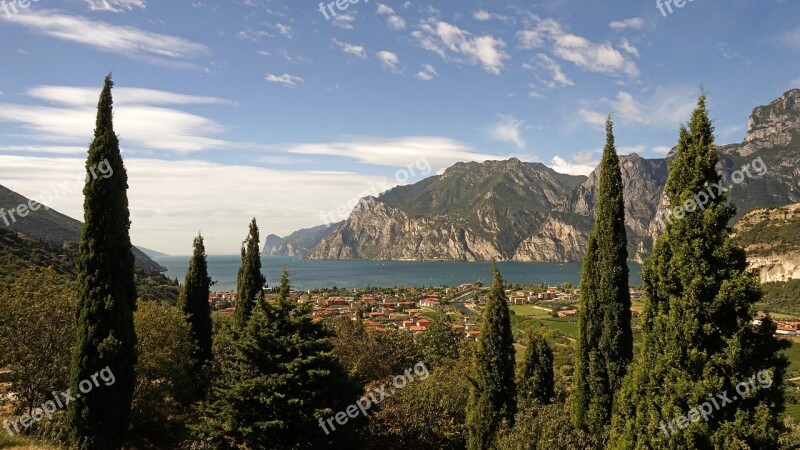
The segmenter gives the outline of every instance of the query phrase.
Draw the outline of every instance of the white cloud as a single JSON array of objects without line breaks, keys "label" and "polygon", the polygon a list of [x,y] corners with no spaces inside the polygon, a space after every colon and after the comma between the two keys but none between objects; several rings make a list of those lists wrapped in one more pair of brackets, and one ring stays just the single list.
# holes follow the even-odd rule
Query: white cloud
[{"label": "white cloud", "polygon": [[589,110],[585,108],[581,108],[579,111],[579,115],[585,123],[595,127],[604,127],[606,119],[606,115],[598,112]]},{"label": "white cloud", "polygon": [[519,148],[525,148],[525,142],[521,135],[521,130],[524,126],[524,121],[517,119],[513,116],[500,114],[500,121],[490,129],[489,134],[493,139],[503,142],[511,143],[515,145]]},{"label": "white cloud", "polygon": [[304,144],[287,144],[279,148],[293,154],[314,155],[323,155],[351,159],[367,164],[379,166],[402,167],[423,158],[428,161],[435,170],[446,168],[457,162],[466,161],[479,161],[501,159],[503,156],[477,153],[467,144],[446,137],[430,136],[410,136],[398,138],[381,138],[371,137],[359,138],[347,141]]},{"label": "white cloud", "polygon": [[[656,128],[669,129],[677,127],[680,123],[684,123],[689,120],[696,103],[696,88],[684,86],[659,86],[651,92],[647,98],[637,98],[629,92],[620,91],[615,99],[611,100],[603,99],[599,102],[605,108],[610,108],[622,123],[640,125],[651,126]],[[579,113],[584,121],[591,125],[598,125],[598,117],[605,115],[583,108]]]},{"label": "white cloud", "polygon": [[531,15],[525,29],[517,32],[518,46],[524,49],[535,49],[542,48],[549,44],[554,55],[563,60],[568,61],[585,70],[617,76],[621,75],[638,76],[639,72],[635,63],[620,52],[607,43],[596,43],[577,35],[566,32],[558,21],[551,19],[544,19]]},{"label": "white cloud", "polygon": [[499,74],[509,56],[504,50],[506,45],[503,40],[490,35],[476,36],[448,23],[434,19],[426,19],[420,23],[418,29],[412,32],[412,36],[417,40],[423,49],[439,54],[443,58],[475,65],[481,65],[485,71],[494,74]]},{"label": "white cloud", "polygon": [[210,53],[206,46],[180,37],[144,31],[133,26],[119,26],[78,16],[67,15],[52,11],[40,10],[20,10],[20,13],[12,15],[0,14],[0,19],[20,25],[55,38],[80,44],[101,51],[115,53],[148,63],[183,68],[192,68],[196,66],[188,60]]},{"label": "white cloud", "polygon": [[387,15],[387,25],[390,29],[395,30],[401,30],[406,28],[406,22],[401,16],[397,15],[393,9],[387,5],[378,2],[377,11],[378,15]]},{"label": "white cloud", "polygon": [[396,54],[385,50],[377,52],[377,56],[381,63],[384,68],[391,71],[396,72],[398,69],[399,58]]},{"label": "white cloud", "polygon": [[640,17],[636,17],[618,21],[613,21],[608,24],[610,28],[615,31],[623,31],[629,28],[634,30],[638,30],[642,28],[644,24],[644,20]]},{"label": "white cloud", "polygon": [[482,21],[497,20],[505,22],[509,21],[509,17],[499,14],[495,13],[491,13],[485,10],[478,10],[473,12],[473,18],[478,21]]},{"label": "white cloud", "polygon": [[405,20],[401,17],[396,15],[394,15],[387,18],[387,24],[390,29],[395,30],[401,30],[406,28],[406,24]]},{"label": "white cloud", "polygon": [[638,49],[634,46],[627,40],[623,40],[621,44],[620,43],[620,48],[621,48],[628,53],[636,57],[640,56]]},{"label": "white cloud", "polygon": [[379,3],[378,2],[377,10],[377,14],[380,15],[390,15],[395,14],[395,12],[392,8],[385,4]]},{"label": "white cloud", "polygon": [[425,81],[429,81],[438,76],[438,74],[433,65],[427,64],[423,64],[421,70],[415,74],[415,77],[421,80]]},{"label": "white cloud", "polygon": [[278,32],[278,33],[286,37],[291,39],[293,37],[293,33],[292,30],[290,26],[279,23],[276,24],[271,26]]},{"label": "white cloud", "polygon": [[556,156],[551,159],[549,166],[557,172],[572,175],[582,175],[587,176],[597,167],[597,163],[593,164],[588,164],[577,162],[568,162],[566,159]]},{"label": "white cloud", "polygon": [[540,52],[537,56],[539,66],[545,70],[551,75],[553,82],[559,85],[566,86],[571,86],[575,84],[562,70],[561,66],[554,60],[548,56]]},{"label": "white cloud", "polygon": [[352,55],[362,59],[367,59],[367,54],[363,46],[343,43],[334,38],[332,41],[335,45],[341,49],[344,53]]},{"label": "white cloud", "polygon": [[[115,88],[113,93],[115,102],[115,127],[125,148],[134,147],[171,152],[183,153],[235,146],[234,144],[215,137],[224,131],[224,127],[208,118],[165,106],[172,105],[223,105],[232,103],[215,97],[195,96],[142,88]],[[48,106],[8,104],[0,104],[0,121],[19,124],[34,140],[56,142],[58,146],[33,144],[26,146],[29,152],[41,150],[50,153],[68,153],[69,144],[84,146],[91,136],[95,120],[97,97],[101,88],[89,88],[58,86],[38,86],[29,90],[28,94],[31,98],[45,102]]]},{"label": "white cloud", "polygon": [[348,14],[342,14],[340,13],[333,17],[332,22],[333,25],[343,29],[351,30],[355,28],[353,24],[355,21],[355,16]]},{"label": "white cloud", "polygon": [[486,21],[491,20],[492,16],[490,13],[484,10],[478,10],[473,13],[473,17],[475,20],[482,21]]},{"label": "white cloud", "polygon": [[[208,253],[229,254],[238,252],[251,218],[256,216],[264,236],[270,233],[285,235],[298,229],[322,224],[326,220],[320,215],[348,202],[352,198],[372,186],[392,187],[399,183],[392,177],[380,177],[368,174],[326,173],[246,166],[226,165],[194,160],[164,160],[125,157],[129,188],[128,194],[131,216],[131,235],[133,243],[178,255],[191,253],[191,243],[198,230],[202,231]],[[67,180],[74,180],[83,170],[85,157],[44,157],[0,155],[0,183],[26,196],[34,197]],[[83,218],[83,196],[79,188],[52,201],[48,206],[75,218]],[[259,180],[255,183],[241,183],[242,179]]]},{"label": "white cloud", "polygon": [[124,10],[133,10],[134,6],[145,10],[146,6],[146,2],[143,0],[84,0],[90,10],[95,11],[121,12]]},{"label": "white cloud", "polygon": [[292,87],[299,83],[303,83],[305,81],[301,77],[285,73],[281,75],[277,75],[269,73],[265,76],[265,80],[269,82],[282,84],[288,87]]},{"label": "white cloud", "polygon": [[658,154],[667,154],[671,151],[672,147],[666,146],[656,146],[651,148],[651,152]]}]

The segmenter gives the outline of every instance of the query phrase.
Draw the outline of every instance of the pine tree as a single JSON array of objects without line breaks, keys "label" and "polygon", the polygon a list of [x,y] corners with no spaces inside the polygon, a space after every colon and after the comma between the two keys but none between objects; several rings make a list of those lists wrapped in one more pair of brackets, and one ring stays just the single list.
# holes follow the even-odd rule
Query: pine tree
[{"label": "pine tree", "polygon": [[[120,153],[119,142],[113,128],[111,89],[114,85],[109,74],[99,97],[94,138],[89,148],[86,164],[87,177],[84,189],[84,220],[79,247],[78,278],[77,338],[71,373],[71,392],[82,395],[69,403],[69,420],[72,440],[80,447],[90,449],[111,449],[120,447],[128,431],[137,359],[133,314],[136,307],[136,289],[134,279],[134,261],[129,234],[128,184],[126,171]],[[79,389],[90,377],[107,367],[116,380],[111,385],[99,384],[88,393]],[[111,176],[96,176],[101,164],[109,166]]]},{"label": "pine tree", "polygon": [[[688,130],[682,125],[675,159],[671,165],[666,190],[673,213],[643,268],[642,277],[647,301],[642,320],[642,343],[615,402],[610,447],[624,449],[711,448],[776,448],[781,428],[779,414],[783,409],[783,376],[787,362],[780,353],[788,344],[774,337],[774,323],[769,319],[759,326],[751,323],[755,309],[753,305],[761,296],[757,276],[747,271],[744,250],[730,242],[728,225],[736,210],[727,204],[727,195],[718,189],[727,184],[717,173],[718,156],[714,147],[713,128],[706,109],[706,96],[699,96]],[[740,382],[748,383],[755,375],[759,380],[746,397],[736,392]],[[688,415],[700,405],[712,411],[701,417]],[[719,394],[734,401],[729,405]],[[768,387],[761,378],[771,380]],[[700,209],[697,202],[707,203]]]},{"label": "pine tree", "polygon": [[259,297],[245,328],[234,345],[233,354],[223,362],[223,374],[214,381],[211,402],[201,408],[203,419],[200,425],[193,427],[198,443],[214,449],[227,448],[311,449],[322,448],[347,448],[344,443],[351,437],[352,425],[339,426],[334,420],[335,431],[326,422],[327,434],[320,424],[353,403],[359,395],[355,385],[332,355],[331,333],[320,324],[313,322],[310,313],[310,305],[303,305],[292,299],[278,298],[273,304]]},{"label": "pine tree", "polygon": [[193,243],[193,255],[190,261],[185,278],[184,288],[179,299],[179,305],[190,327],[192,337],[197,346],[192,356],[196,364],[195,369],[199,370],[212,359],[212,328],[211,311],[209,303],[209,296],[211,281],[208,271],[204,242],[202,235],[198,234]]},{"label": "pine tree", "polygon": [[244,242],[241,251],[241,264],[238,272],[237,283],[236,315],[237,323],[240,328],[244,328],[257,299],[261,296],[266,280],[261,272],[260,243],[258,226],[254,217],[249,226],[249,231],[248,236]]},{"label": "pine tree", "polygon": [[528,333],[528,346],[525,353],[522,369],[519,376],[519,390],[523,398],[543,404],[550,404],[554,396],[553,352],[546,340],[540,333]]},{"label": "pine tree", "polygon": [[467,429],[468,449],[473,450],[483,450],[491,447],[499,429],[504,426],[513,426],[516,409],[515,352],[508,305],[504,289],[506,285],[493,261],[491,267],[494,279],[483,314],[480,336],[473,357],[471,379],[472,383],[467,410]]},{"label": "pine tree", "polygon": [[620,387],[628,365],[632,358],[633,343],[631,325],[631,303],[628,284],[627,245],[622,178],[614,141],[613,123],[610,116],[606,119],[606,141],[601,164],[595,225],[589,237],[588,247],[583,263],[580,290],[579,325],[579,336],[575,358],[573,400],[573,423],[599,437],[603,434],[604,427],[610,424],[614,396]]}]

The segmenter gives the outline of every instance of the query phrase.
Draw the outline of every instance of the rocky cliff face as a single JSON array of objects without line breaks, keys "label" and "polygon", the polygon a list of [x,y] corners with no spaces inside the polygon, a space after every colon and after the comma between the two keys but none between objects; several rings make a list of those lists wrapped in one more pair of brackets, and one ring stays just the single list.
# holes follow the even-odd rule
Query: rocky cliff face
[{"label": "rocky cliff face", "polygon": [[263,255],[276,256],[306,257],[320,242],[326,236],[327,236],[343,222],[339,222],[334,224],[324,225],[306,229],[299,230],[283,238],[273,234],[267,235],[262,252]]},{"label": "rocky cliff face", "polygon": [[746,248],[749,266],[759,271],[762,282],[787,281],[794,279],[800,279],[800,202],[783,207],[759,209],[753,211],[743,217],[734,228],[734,240]]},{"label": "rocky cliff face", "polygon": [[[457,163],[439,176],[431,177],[413,185],[394,188],[378,198],[369,198],[355,209],[348,220],[331,230],[308,255],[311,259],[410,259],[485,260],[489,259],[549,262],[581,261],[594,220],[599,175],[596,170],[586,178],[559,174],[543,165],[511,159],[506,161],[487,161],[483,163]],[[729,196],[740,212],[734,220],[755,208],[800,202],[800,90],[792,90],[767,106],[755,108],[749,122],[749,131],[743,142],[719,147],[721,173],[730,181],[733,172],[759,158],[766,172],[752,171],[752,175],[734,187]],[[620,157],[624,189],[629,259],[642,262],[662,229],[655,215],[669,206],[664,193],[670,159],[645,159],[633,154]]]},{"label": "rocky cliff face", "polygon": [[738,151],[740,156],[748,156],[762,149],[788,145],[800,127],[800,89],[793,89],[784,94],[781,98],[777,99],[768,105],[755,108],[748,121],[748,131],[743,143]]},{"label": "rocky cliff face", "polygon": [[424,218],[412,219],[408,214],[373,197],[367,197],[359,203],[346,221],[321,241],[308,257],[312,259],[386,259],[401,260],[405,259],[452,260],[474,261],[495,258],[502,259],[502,255],[495,245],[479,236],[471,229]]}]

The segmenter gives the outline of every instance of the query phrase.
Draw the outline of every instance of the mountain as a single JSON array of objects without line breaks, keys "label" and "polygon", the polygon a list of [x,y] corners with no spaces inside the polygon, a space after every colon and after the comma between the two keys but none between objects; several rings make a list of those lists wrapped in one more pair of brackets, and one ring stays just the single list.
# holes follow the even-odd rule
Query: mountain
[{"label": "mountain", "polygon": [[287,256],[304,257],[310,253],[312,249],[318,245],[321,240],[343,222],[299,230],[283,238],[273,234],[268,235],[265,240],[265,244],[262,251],[262,255],[275,256]]},{"label": "mountain", "polygon": [[[513,158],[506,161],[458,163],[439,174],[412,185],[396,187],[379,196],[362,199],[345,222],[331,228],[307,256],[313,259],[404,259],[485,260],[490,259],[549,262],[581,261],[593,222],[599,176],[596,170],[587,177],[560,174],[539,163],[526,163]],[[720,157],[719,171],[731,186],[730,198],[738,208],[737,220],[753,208],[784,205],[800,201],[800,90],[793,89],[768,105],[755,108],[750,116],[747,133],[742,143],[717,147]],[[646,159],[633,154],[621,157],[630,258],[641,263],[661,230],[660,213],[666,211],[668,204],[664,191],[671,155],[663,159]]]},{"label": "mountain", "polygon": [[169,256],[167,254],[150,249],[139,246],[135,247],[150,258],[163,257]]},{"label": "mountain", "polygon": [[395,187],[377,198],[369,197],[360,202],[345,222],[324,238],[310,254],[308,258],[327,259],[357,258],[370,259],[434,259],[459,260],[510,259],[524,239],[546,224],[553,211],[561,205],[568,194],[584,181],[587,177],[563,175],[539,163],[527,163],[514,158],[506,161],[458,163],[446,170],[443,174],[425,179],[413,185]]},{"label": "mountain", "polygon": [[[52,243],[60,246],[68,242],[79,242],[81,234],[82,223],[52,209],[41,207],[36,211],[29,211],[27,216],[13,220],[9,217],[0,218],[0,228],[4,227],[12,231],[22,233],[26,238]],[[6,211],[12,210],[23,204],[27,206],[31,200],[5,187],[0,184],[0,208]],[[135,246],[132,249],[137,267],[159,271],[167,270],[155,262]]]},{"label": "mountain", "polygon": [[734,228],[734,240],[745,248],[750,266],[760,271],[761,282],[787,281],[791,279],[800,279],[800,202],[785,206],[753,210],[738,221]]}]

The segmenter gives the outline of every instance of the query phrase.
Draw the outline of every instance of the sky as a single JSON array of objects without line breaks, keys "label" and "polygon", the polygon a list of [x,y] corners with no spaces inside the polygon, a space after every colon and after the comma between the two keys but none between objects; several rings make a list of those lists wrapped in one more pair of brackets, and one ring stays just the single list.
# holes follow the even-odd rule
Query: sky
[{"label": "sky", "polygon": [[0,0],[0,184],[73,217],[82,219],[81,175],[93,128],[97,99],[106,73],[114,73],[115,124],[128,174],[133,243],[173,255],[190,255],[193,236],[202,231],[209,254],[237,254],[251,218],[256,217],[263,237],[344,219],[360,197],[437,174],[456,162],[511,158],[542,162],[562,173],[588,174],[597,164],[604,141],[603,120],[613,113],[617,148],[621,154],[635,153],[648,158],[664,157],[676,141],[680,124],[687,122],[702,87],[707,92],[718,144],[741,142],[753,107],[768,103],[800,83],[800,2],[789,0],[692,0],[659,5],[654,1],[561,0],[508,2],[459,0],[411,1],[344,0],[327,4],[300,0],[156,1],[146,0]]}]

